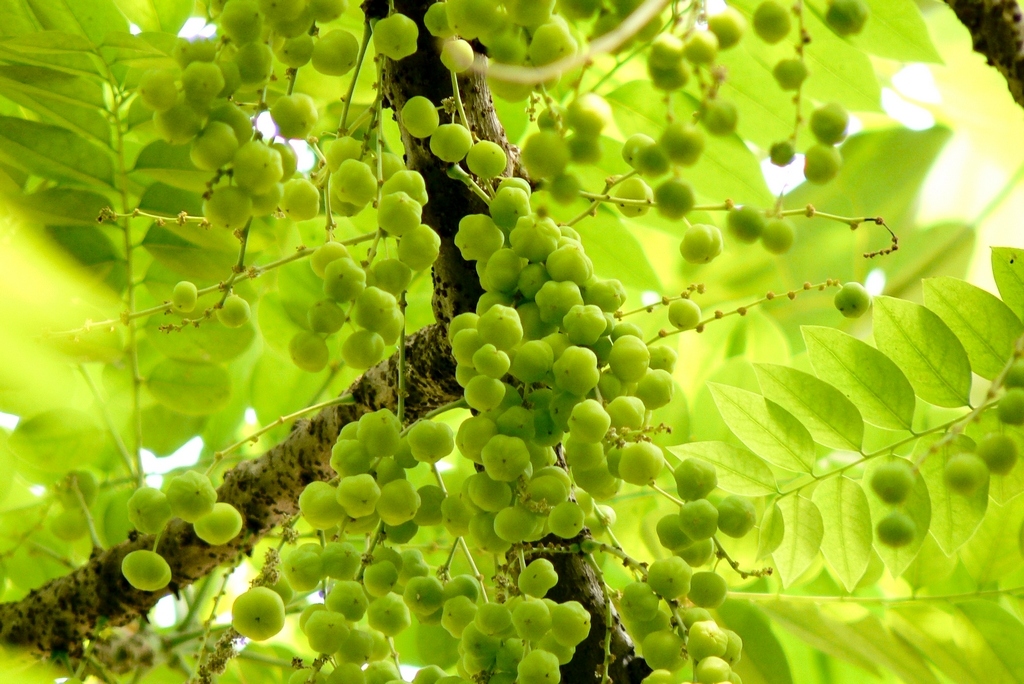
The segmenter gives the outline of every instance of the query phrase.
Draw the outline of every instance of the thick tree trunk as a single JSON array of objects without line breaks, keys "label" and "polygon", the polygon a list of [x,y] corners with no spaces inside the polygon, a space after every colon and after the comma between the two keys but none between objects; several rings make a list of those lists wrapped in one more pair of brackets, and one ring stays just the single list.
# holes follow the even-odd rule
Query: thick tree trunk
[{"label": "thick tree trunk", "polygon": [[1024,108],[1024,13],[1017,0],[945,0],[971,34],[975,51],[985,56],[989,64],[999,70],[1006,79],[1008,87],[1015,101]]},{"label": "thick tree trunk", "polygon": [[[120,574],[121,561],[128,552],[153,546],[154,538],[143,534],[94,556],[89,563],[41,587],[19,602],[0,605],[0,639],[43,655],[59,652],[79,653],[83,640],[93,637],[99,624],[121,626],[147,613],[163,595],[179,590],[252,549],[261,538],[297,513],[297,498],[308,482],[331,479],[330,451],[342,426],[366,412],[397,405],[397,355],[364,373],[350,388],[355,404],[329,407],[313,418],[297,422],[288,438],[265,454],[227,471],[218,498],[237,507],[246,521],[245,533],[228,545],[212,547],[196,538],[191,526],[175,519],[164,532],[158,549],[172,567],[173,581],[165,592],[141,592],[133,589]],[[424,209],[423,220],[441,235],[441,252],[434,268],[434,311],[437,323],[410,336],[406,345],[407,373],[406,419],[412,420],[461,396],[446,334],[448,321],[460,313],[473,310],[482,291],[473,265],[464,261],[453,241],[459,222],[466,214],[486,212],[486,206],[464,184],[447,176],[447,165],[430,153],[428,141],[404,136],[407,166],[423,174],[430,200]],[[605,640],[608,608],[601,582],[583,555],[550,554],[560,579],[550,596],[558,601],[577,600],[593,615],[590,637],[579,645],[572,663],[562,668],[562,680],[571,684],[592,684],[599,679],[605,656]],[[396,0],[395,8],[420,24],[419,51],[401,62],[386,61],[381,86],[386,106],[397,112],[411,96],[423,95],[438,103],[452,96],[451,76],[439,61],[440,44],[423,28],[422,17],[431,0]],[[519,172],[518,151],[508,143],[483,76],[470,72],[458,80],[470,126],[478,138],[496,141],[508,150],[510,169]],[[631,642],[613,609],[609,678],[616,683],[640,682],[651,670],[635,653]],[[387,2],[368,0],[363,8],[370,20],[386,15]]]}]

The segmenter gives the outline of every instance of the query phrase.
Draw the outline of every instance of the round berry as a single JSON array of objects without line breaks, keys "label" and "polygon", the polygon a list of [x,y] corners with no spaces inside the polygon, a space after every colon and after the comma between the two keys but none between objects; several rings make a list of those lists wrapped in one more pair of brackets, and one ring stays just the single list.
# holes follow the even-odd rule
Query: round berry
[{"label": "round berry", "polygon": [[136,589],[149,592],[158,591],[166,587],[172,579],[172,573],[170,567],[164,558],[157,553],[149,550],[135,550],[124,556],[121,566],[122,573],[126,580]]}]

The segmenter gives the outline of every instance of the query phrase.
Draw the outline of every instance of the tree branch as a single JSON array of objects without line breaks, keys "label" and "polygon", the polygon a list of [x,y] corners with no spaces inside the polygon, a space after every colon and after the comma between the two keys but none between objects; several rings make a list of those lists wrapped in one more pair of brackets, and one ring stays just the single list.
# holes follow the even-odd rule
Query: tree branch
[{"label": "tree branch", "polygon": [[972,35],[974,50],[986,57],[989,64],[999,70],[1006,79],[1008,87],[1015,101],[1024,108],[1024,14],[1017,0],[945,0]]},{"label": "tree branch", "polygon": [[[100,621],[109,626],[124,625],[148,612],[164,594],[176,593],[242,553],[248,553],[262,537],[298,512],[297,500],[305,485],[315,480],[327,480],[335,475],[329,465],[330,451],[342,426],[366,412],[397,404],[397,354],[364,373],[350,388],[356,403],[328,407],[312,418],[297,421],[287,439],[258,458],[243,462],[226,473],[218,494],[219,501],[230,503],[241,512],[246,524],[242,534],[224,546],[210,546],[196,537],[192,526],[176,518],[165,529],[158,549],[171,566],[173,579],[166,591],[146,592],[133,589],[121,575],[121,561],[130,551],[152,548],[154,536],[140,534],[92,557],[88,563],[30,593],[19,602],[0,604],[0,640],[46,655],[55,652],[79,653],[82,640],[92,637]],[[407,381],[406,416],[412,420],[434,408],[461,397],[462,390],[454,380],[454,368],[444,326],[432,324],[407,338]]]}]

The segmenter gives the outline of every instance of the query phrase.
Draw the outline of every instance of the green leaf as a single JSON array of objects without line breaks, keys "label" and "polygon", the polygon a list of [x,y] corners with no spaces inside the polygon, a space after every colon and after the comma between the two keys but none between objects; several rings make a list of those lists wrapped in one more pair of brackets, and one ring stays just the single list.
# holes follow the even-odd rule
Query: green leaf
[{"label": "green leaf", "polygon": [[43,67],[19,65],[0,66],[0,94],[61,126],[103,145],[110,145],[110,125],[104,113],[105,104],[102,86],[94,80]]},{"label": "green leaf", "polygon": [[[915,523],[916,533],[911,543],[896,549],[880,543],[875,543],[875,549],[885,565],[894,577],[899,577],[916,557],[923,544],[931,523],[931,504],[928,487],[923,477],[917,477],[903,509]],[[873,521],[881,520],[892,508],[883,502],[872,492],[867,497]],[[867,462],[861,484],[867,486],[874,472],[884,461],[880,458],[874,458]]]},{"label": "green leaf", "polygon": [[48,179],[72,181],[89,185],[113,186],[113,163],[108,151],[82,139],[71,131],[60,127],[13,117],[0,117],[0,159],[14,166]]},{"label": "green leaf", "polygon": [[819,509],[813,501],[798,494],[792,496],[780,497],[776,502],[784,527],[784,535],[781,543],[771,555],[778,570],[784,587],[788,587],[808,568],[819,554],[824,534],[823,520]]},{"label": "green leaf", "polygon": [[67,226],[73,225],[95,227],[102,209],[109,206],[109,201],[103,196],[93,192],[68,188],[49,188],[33,193],[22,195],[5,196],[6,205],[17,211],[27,220],[45,224]]},{"label": "green leaf", "polygon": [[992,247],[991,265],[994,277],[1002,299],[1014,312],[1019,318],[1024,319],[1024,251],[1015,248],[1005,247]]},{"label": "green leaf", "polygon": [[[172,359],[205,363],[218,363],[235,358],[249,348],[256,336],[255,325],[250,321],[236,329],[213,323],[199,326],[187,326],[179,331],[163,332],[159,328],[169,322],[177,322],[176,318],[159,315],[155,315],[150,317],[145,327],[147,338],[159,352]],[[211,298],[210,306],[216,301]]]},{"label": "green leaf", "polygon": [[861,486],[844,476],[825,479],[814,490],[812,500],[820,511],[826,533],[821,541],[821,551],[848,591],[853,592],[868,566],[872,548],[872,530],[871,517],[867,498]]},{"label": "green leaf", "polygon": [[884,671],[892,673],[908,684],[938,684],[938,680],[918,652],[890,632],[875,615],[870,615],[848,625],[860,640],[852,643],[865,655],[873,659]]},{"label": "green leaf", "polygon": [[882,353],[864,342],[838,330],[817,326],[802,326],[802,331],[815,374],[821,379],[837,387],[858,407],[866,421],[880,427],[907,430],[911,428],[915,404],[913,388],[898,366]]},{"label": "green leaf", "polygon": [[859,451],[863,440],[864,424],[859,411],[851,401],[833,386],[808,373],[777,364],[754,364],[763,395],[778,404],[791,413],[807,428],[814,440],[824,446],[839,449]]},{"label": "green leaf", "polygon": [[1003,368],[1012,355],[1015,342],[1024,332],[1024,326],[1010,308],[996,297],[976,286],[959,279],[948,276],[923,280],[925,304],[945,322],[964,346],[974,372],[991,381]]},{"label": "green leaf", "polygon": [[766,508],[759,527],[759,533],[757,558],[761,559],[769,556],[777,550],[781,544],[784,536],[784,523],[781,511],[777,503],[773,502]]},{"label": "green leaf", "polygon": [[716,383],[707,383],[723,419],[735,435],[752,451],[774,465],[793,471],[810,473],[815,459],[813,442],[806,428],[791,414],[777,404],[754,393],[738,388]]},{"label": "green leaf", "polygon": [[937,608],[923,603],[913,603],[894,607],[887,611],[887,619],[894,632],[916,648],[929,659],[949,680],[958,684],[991,684],[985,669],[978,670],[969,666],[962,652],[953,640],[953,627],[951,615]]},{"label": "green leaf", "polygon": [[99,42],[109,33],[115,31],[128,32],[128,22],[111,0],[90,0],[86,1],[66,0],[24,0],[35,16],[42,28],[49,30],[62,31],[85,36],[94,42]]},{"label": "green leaf", "polygon": [[156,403],[144,408],[142,413],[143,433],[143,446],[154,453],[157,457],[170,455],[202,431],[207,418],[196,416],[189,416],[169,409],[164,405]]},{"label": "green leaf", "polygon": [[903,573],[902,578],[915,589],[920,589],[932,584],[945,580],[952,574],[957,565],[957,556],[945,554],[939,546],[930,532],[925,537],[916,557]]},{"label": "green leaf", "polygon": [[6,61],[45,67],[70,74],[81,76],[103,82],[108,80],[94,57],[96,52],[94,44],[84,36],[56,31],[38,31],[0,41],[0,56]]},{"label": "green leaf", "polygon": [[155,366],[150,373],[146,383],[153,396],[162,404],[171,409],[190,416],[198,416],[212,414],[224,408],[230,401],[232,393],[231,378],[227,371],[220,366],[209,364],[189,363],[172,359],[166,359]]},{"label": "green leaf", "polygon": [[752,603],[738,599],[728,599],[718,610],[718,615],[725,627],[735,632],[741,637],[743,644],[743,657],[733,668],[745,681],[769,684],[792,684],[793,680],[788,660],[782,646],[772,630],[770,622],[764,612]]},{"label": "green leaf", "polygon": [[[948,447],[936,453],[929,454],[920,467],[920,473],[928,487],[931,503],[931,532],[942,550],[950,556],[965,543],[975,532],[985,515],[989,500],[988,492],[989,486],[988,481],[971,496],[964,496],[950,491],[946,485],[943,474]],[[915,459],[920,459],[939,438],[933,436],[919,440],[914,451]]]},{"label": "green leaf", "polygon": [[681,458],[697,457],[712,463],[716,466],[718,478],[718,486],[725,491],[744,496],[761,496],[778,492],[776,480],[769,467],[759,458],[749,451],[724,442],[714,441],[700,441],[669,447],[668,450]]},{"label": "green leaf", "polygon": [[211,172],[198,170],[192,163],[188,145],[171,145],[160,139],[149,144],[140,152],[135,164],[134,171],[171,186],[185,190],[204,193]]},{"label": "green leaf", "polygon": [[138,26],[144,31],[163,32],[176,34],[191,14],[194,5],[193,0],[114,0],[119,8],[130,21]]},{"label": "green leaf", "polygon": [[99,51],[106,63],[116,66],[125,66],[140,70],[177,68],[177,64],[171,55],[175,38],[173,33],[149,33],[134,35],[127,33],[113,33],[107,35],[99,46]]},{"label": "green leaf", "polygon": [[920,305],[890,297],[880,296],[874,299],[873,308],[874,336],[878,349],[894,361],[906,375],[918,396],[934,405],[946,407],[959,407],[969,404],[971,381],[970,363],[964,347],[953,333],[935,313]]},{"label": "green leaf", "polygon": [[964,565],[972,577],[980,584],[996,582],[1018,570],[1024,562],[1021,556],[1019,540],[1021,527],[1024,520],[1024,498],[1018,497],[1003,505],[990,501],[986,515],[972,537],[960,550],[960,556]]},{"label": "green leaf", "polygon": [[[870,10],[870,15],[861,33],[849,38],[851,44],[868,53],[894,60],[941,63],[941,58],[932,42],[920,9],[913,0],[866,0]],[[815,2],[815,8],[824,14],[823,2]]]},{"label": "green leaf", "polygon": [[646,251],[621,218],[601,210],[593,219],[577,224],[576,229],[580,234],[587,255],[593,261],[595,273],[606,278],[613,277],[619,279],[625,286],[645,290],[661,291],[663,287],[660,279],[652,267]]},{"label": "green leaf", "polygon": [[237,254],[223,249],[215,249],[194,243],[181,237],[167,227],[153,224],[147,232],[142,245],[155,259],[169,268],[185,276],[205,280],[218,281],[226,277],[237,260]]},{"label": "green leaf", "polygon": [[63,408],[49,411],[21,420],[7,441],[7,445],[18,458],[32,468],[54,473],[64,473],[76,466],[91,462],[98,454],[105,440],[100,425],[89,415],[76,409]]},{"label": "green leaf", "polygon": [[961,647],[969,665],[985,673],[985,681],[990,684],[1013,684],[1024,681],[1024,651],[1020,648],[1024,640],[1024,625],[1017,616],[1012,615],[994,602],[974,600],[958,604],[955,616],[954,638]]},{"label": "green leaf", "polygon": [[868,649],[864,641],[852,628],[826,616],[819,607],[805,602],[787,603],[784,599],[760,604],[773,620],[813,647],[877,675],[879,671],[874,649]]}]

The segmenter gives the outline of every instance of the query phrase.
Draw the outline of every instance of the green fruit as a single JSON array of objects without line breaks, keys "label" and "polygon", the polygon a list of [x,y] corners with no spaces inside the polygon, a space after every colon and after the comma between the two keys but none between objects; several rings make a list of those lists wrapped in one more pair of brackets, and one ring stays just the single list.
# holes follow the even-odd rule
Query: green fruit
[{"label": "green fruit", "polygon": [[531,135],[526,141],[522,149],[521,160],[532,178],[552,178],[562,174],[569,160],[569,150],[564,140],[558,133],[548,130],[542,130]]},{"label": "green fruit", "polygon": [[136,589],[149,592],[158,591],[166,587],[172,579],[172,572],[166,560],[157,553],[147,550],[136,550],[125,555],[121,564],[121,571],[126,580]]},{"label": "green fruit", "polygon": [[261,87],[267,84],[273,72],[273,52],[269,46],[259,42],[253,42],[240,47],[235,55],[234,61],[238,68],[239,75],[242,85],[253,89]]},{"label": "green fruit", "polygon": [[280,182],[284,176],[284,169],[282,157],[279,150],[255,140],[246,143],[239,148],[233,159],[233,180],[238,187],[251,195],[261,195],[270,191],[276,183]]},{"label": "green fruit", "polygon": [[689,263],[700,264],[708,263],[721,254],[723,246],[722,234],[714,225],[697,223],[687,228],[680,246],[680,251],[684,259]]},{"label": "green fruit", "polygon": [[654,619],[657,614],[660,603],[659,597],[646,582],[635,581],[623,587],[620,603],[620,608],[624,617],[629,621],[646,622]]},{"label": "green fruit", "polygon": [[688,631],[687,650],[695,662],[710,657],[721,657],[725,655],[729,640],[727,634],[712,620],[706,621],[697,621],[690,626]]},{"label": "green fruit", "polygon": [[773,144],[770,149],[770,160],[773,165],[781,167],[787,166],[794,161],[796,151],[794,145],[790,140],[778,142]]},{"label": "green fruit", "polygon": [[781,89],[789,91],[794,91],[800,88],[808,75],[808,70],[803,60],[795,58],[787,58],[779,61],[773,69],[773,75]]},{"label": "green fruit", "polygon": [[718,528],[725,534],[734,538],[742,538],[754,527],[756,520],[756,510],[751,500],[735,495],[730,495],[718,503]]},{"label": "green fruit", "polygon": [[680,526],[684,533],[690,538],[697,541],[710,538],[718,529],[718,511],[712,503],[704,498],[684,503],[680,510]]},{"label": "green fruit", "polygon": [[274,103],[270,110],[272,116],[278,127],[278,132],[281,137],[303,139],[310,135],[318,120],[318,114],[315,102],[310,96],[303,94],[293,94],[280,97]]},{"label": "green fruit", "polygon": [[720,658],[712,656],[704,659],[697,663],[694,669],[694,678],[696,684],[716,684],[729,681],[732,674],[729,664]]},{"label": "green fruit", "polygon": [[417,48],[418,28],[415,22],[406,15],[395,12],[377,22],[373,30],[373,39],[376,50],[390,59],[398,61],[415,53]]},{"label": "green fruit", "polygon": [[436,260],[439,255],[441,242],[439,235],[431,228],[424,224],[419,224],[406,232],[401,238],[398,251],[398,258],[413,271],[422,271],[430,267]]},{"label": "green fruit", "polygon": [[397,636],[411,625],[411,617],[409,609],[399,595],[394,593],[390,593],[372,600],[367,609],[367,617],[369,625],[387,636],[393,637]]},{"label": "green fruit", "polygon": [[1019,388],[1024,387],[1024,360],[1015,360],[1005,375],[1003,382],[1004,388]]},{"label": "green fruit", "polygon": [[462,73],[468,70],[473,65],[475,58],[475,54],[472,45],[466,41],[461,39],[454,39],[445,41],[442,47],[440,58],[442,63],[446,68],[455,73]]},{"label": "green fruit", "polygon": [[305,179],[291,179],[284,184],[280,206],[283,212],[294,221],[305,221],[316,217],[320,210],[320,192],[311,182]]},{"label": "green fruit", "polygon": [[846,130],[849,124],[849,115],[843,106],[837,103],[830,103],[813,110],[809,124],[811,131],[820,143],[824,145],[834,145],[840,143],[846,136]]},{"label": "green fruit", "polygon": [[195,284],[189,281],[181,281],[175,285],[171,297],[171,303],[175,310],[182,313],[189,313],[194,310],[197,302],[198,292]]},{"label": "green fruit", "polygon": [[750,205],[732,209],[727,214],[727,224],[730,231],[740,242],[751,243],[760,238],[767,224],[767,220],[763,211]]},{"label": "green fruit", "polygon": [[827,24],[837,33],[842,36],[854,35],[861,32],[870,14],[870,10],[864,0],[832,0],[829,4],[825,18]]},{"label": "green fruit", "polygon": [[761,235],[761,242],[765,249],[770,253],[779,255],[788,252],[792,245],[795,239],[795,228],[792,222],[786,218],[775,218],[768,220]]},{"label": "green fruit", "polygon": [[945,463],[943,475],[946,486],[952,491],[963,496],[969,496],[973,494],[987,482],[989,475],[988,468],[983,460],[974,453],[966,452],[961,452],[950,457]]},{"label": "green fruit", "polygon": [[842,158],[839,151],[830,145],[815,144],[806,150],[804,164],[804,175],[807,181],[816,184],[825,184],[832,180],[838,173],[842,163]]},{"label": "green fruit", "polygon": [[558,576],[552,563],[546,559],[536,559],[527,564],[526,568],[520,574],[517,582],[520,590],[528,596],[536,598],[543,598],[549,590],[557,584]]},{"label": "green fruit", "polygon": [[778,43],[788,35],[791,27],[790,9],[778,0],[765,0],[755,10],[752,21],[755,31],[762,40],[770,44]]},{"label": "green fruit", "polygon": [[722,11],[707,18],[708,29],[717,36],[719,48],[723,50],[731,48],[738,43],[747,29],[747,21],[735,8],[727,7]]},{"label": "green fruit", "polygon": [[654,199],[657,205],[657,209],[659,214],[671,220],[677,220],[681,218],[692,209],[696,202],[695,194],[691,184],[684,180],[677,178],[670,178],[659,185],[654,192]]},{"label": "green fruit", "polygon": [[633,442],[622,448],[620,460],[618,466],[618,475],[625,481],[640,486],[653,483],[664,467],[664,459],[661,448],[649,442]]},{"label": "green fruit", "polygon": [[1018,458],[1018,449],[1015,441],[1005,434],[997,433],[990,433],[978,441],[976,453],[986,464],[991,472],[997,475],[1007,475],[1016,465]]},{"label": "green fruit", "polygon": [[198,168],[211,171],[219,168],[232,160],[239,146],[238,140],[234,130],[229,124],[218,121],[210,121],[207,125],[192,142],[190,157],[194,165]]},{"label": "green fruit", "polygon": [[255,587],[238,596],[232,606],[232,626],[240,635],[255,641],[262,641],[273,637],[283,629],[285,620],[285,608],[280,596],[268,587]]},{"label": "green fruit", "polygon": [[1024,389],[1020,388],[1013,388],[1006,391],[999,403],[997,409],[997,414],[1000,421],[1005,424],[1012,425],[1019,425],[1024,424]]},{"label": "green fruit", "polygon": [[458,163],[467,155],[473,144],[472,136],[469,130],[464,125],[451,123],[439,125],[430,138],[429,144],[431,152],[443,161],[450,163]]},{"label": "green fruit", "polygon": [[145,72],[140,79],[138,87],[139,96],[146,107],[157,112],[164,112],[175,106],[178,100],[178,89],[176,84],[177,76],[175,72],[170,70],[151,70]]},{"label": "green fruit", "polygon": [[481,178],[486,179],[497,177],[504,173],[507,163],[507,159],[504,149],[499,145],[493,142],[485,140],[474,144],[467,154],[466,162],[471,172]]},{"label": "green fruit", "polygon": [[685,595],[689,592],[692,573],[690,566],[681,558],[673,556],[654,561],[649,567],[647,580],[653,590],[660,596],[667,600],[672,600]]},{"label": "green fruit", "polygon": [[187,103],[201,112],[210,106],[214,99],[225,86],[224,76],[220,68],[215,64],[208,62],[196,61],[189,64],[182,73],[182,90]]},{"label": "green fruit", "polygon": [[668,308],[668,318],[671,325],[680,330],[688,330],[697,326],[701,318],[701,310],[699,306],[689,298],[672,301]]},{"label": "green fruit", "polygon": [[428,420],[419,420],[409,429],[408,438],[413,457],[418,461],[433,464],[452,453],[455,448],[453,430],[446,424]]},{"label": "green fruit", "polygon": [[421,96],[414,96],[408,100],[401,110],[400,120],[402,124],[411,135],[417,138],[427,138],[435,132],[439,124],[439,115],[436,106],[428,98]]},{"label": "green fruit", "polygon": [[709,65],[715,61],[719,47],[719,43],[716,34],[710,31],[695,31],[689,37],[685,43],[684,48],[684,57],[693,64],[702,65]]},{"label": "green fruit", "polygon": [[908,498],[914,483],[915,477],[912,466],[906,461],[902,459],[895,459],[884,463],[871,475],[870,486],[882,501],[895,505],[901,504]]},{"label": "green fruit", "polygon": [[203,201],[203,214],[212,227],[233,231],[241,229],[247,224],[253,213],[253,202],[249,195],[239,188],[232,186],[222,186],[215,189],[209,197]]},{"label": "green fruit", "polygon": [[194,529],[196,536],[212,546],[223,545],[235,538],[242,531],[243,523],[241,513],[230,504],[221,502],[215,504],[212,511],[201,518],[194,523]]},{"label": "green fruit", "polygon": [[189,471],[173,478],[168,485],[165,493],[173,515],[189,523],[194,523],[214,510],[214,506],[217,500],[217,493],[207,476],[197,471]]},{"label": "green fruit", "polygon": [[225,326],[231,328],[237,328],[242,326],[249,320],[251,313],[250,305],[246,300],[237,295],[229,295],[225,300],[222,306],[217,312],[218,320]]},{"label": "green fruit", "polygon": [[193,108],[184,103],[178,103],[165,110],[155,112],[153,118],[155,128],[160,137],[172,145],[182,145],[189,142],[200,132],[202,125],[202,120]]},{"label": "green fruit", "polygon": [[517,676],[515,681],[519,684],[556,684],[560,680],[559,665],[559,660],[556,655],[548,651],[537,648],[526,654],[516,667]]},{"label": "green fruit", "polygon": [[671,122],[664,129],[658,143],[670,160],[674,163],[689,166],[697,162],[705,148],[705,135],[701,129],[691,124],[676,122]]},{"label": "green fruit", "polygon": [[680,669],[685,661],[683,653],[684,642],[675,632],[669,629],[657,629],[645,636],[642,642],[642,648],[644,657],[649,666],[656,669],[672,671]]},{"label": "green fruit", "polygon": [[159,490],[151,487],[141,487],[136,490],[128,501],[128,518],[137,530],[145,534],[158,534],[173,517],[171,506],[165,494]]},{"label": "green fruit", "polygon": [[916,525],[912,518],[903,511],[895,510],[890,512],[878,522],[876,529],[879,540],[882,544],[894,548],[899,548],[909,545],[915,538],[917,531]]},{"label": "green fruit", "polygon": [[359,41],[354,35],[342,29],[336,29],[320,35],[314,47],[311,60],[312,65],[315,70],[325,75],[332,76],[342,76],[349,72],[355,65],[359,51]]},{"label": "green fruit", "polygon": [[307,34],[303,34],[284,41],[275,53],[279,60],[287,66],[296,69],[305,65],[311,60],[314,48],[314,42],[312,37]]},{"label": "green fruit", "polygon": [[728,588],[724,578],[712,571],[701,571],[693,574],[691,581],[691,588],[688,594],[689,600],[697,607],[714,609],[719,607],[725,600]]},{"label": "green fruit", "polygon": [[858,318],[864,314],[870,308],[871,302],[871,296],[861,284],[856,282],[849,282],[844,285],[839,292],[835,295],[834,302],[835,307],[841,312],[844,317],[851,318]]},{"label": "green fruit", "polygon": [[688,501],[692,501],[704,498],[717,487],[717,473],[714,465],[697,457],[688,457],[677,466],[674,472],[674,476],[680,497]]},{"label": "green fruit", "polygon": [[551,606],[552,630],[556,641],[566,647],[575,647],[590,635],[591,617],[589,613],[579,602],[573,600]]},{"label": "green fruit", "polygon": [[[648,184],[641,178],[631,177],[621,182],[613,191],[613,202],[624,216],[631,217],[636,217],[644,215],[648,212],[654,201],[654,193]],[[658,173],[651,175],[659,175],[668,169],[667,156],[664,165]],[[652,144],[648,149],[660,152],[659,148]]]}]

